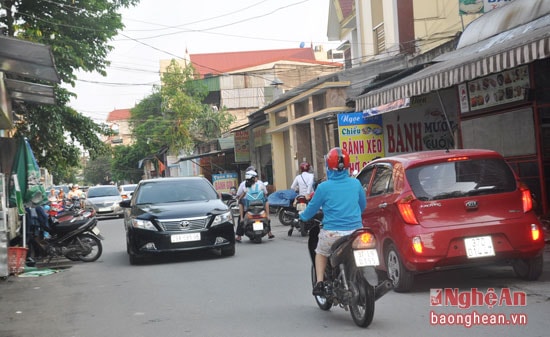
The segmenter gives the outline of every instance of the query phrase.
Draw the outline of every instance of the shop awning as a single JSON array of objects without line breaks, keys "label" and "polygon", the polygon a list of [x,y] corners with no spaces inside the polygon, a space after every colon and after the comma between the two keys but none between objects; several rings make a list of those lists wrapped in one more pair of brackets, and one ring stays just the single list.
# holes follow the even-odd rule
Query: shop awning
[{"label": "shop awning", "polygon": [[410,76],[379,89],[370,92],[356,98],[356,111],[361,111],[405,98],[409,98],[452,86],[494,73],[496,73],[541,59],[550,57],[550,14],[528,23],[481,41],[442,55],[435,59],[436,63]]},{"label": "shop awning", "polygon": [[53,83],[60,83],[60,78],[55,67],[50,47],[45,45],[40,44],[14,38],[4,37],[0,37],[0,70],[6,73],[10,73],[32,79],[37,79],[47,81]]}]

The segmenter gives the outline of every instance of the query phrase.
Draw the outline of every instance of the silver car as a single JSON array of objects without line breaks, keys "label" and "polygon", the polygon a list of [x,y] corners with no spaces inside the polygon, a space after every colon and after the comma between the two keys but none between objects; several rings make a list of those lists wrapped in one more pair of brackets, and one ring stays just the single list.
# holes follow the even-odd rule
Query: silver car
[{"label": "silver car", "polygon": [[89,188],[86,194],[85,207],[94,209],[98,218],[103,217],[124,217],[124,210],[120,207],[119,203],[123,200],[117,187],[113,185],[101,185],[99,186],[93,186]]}]

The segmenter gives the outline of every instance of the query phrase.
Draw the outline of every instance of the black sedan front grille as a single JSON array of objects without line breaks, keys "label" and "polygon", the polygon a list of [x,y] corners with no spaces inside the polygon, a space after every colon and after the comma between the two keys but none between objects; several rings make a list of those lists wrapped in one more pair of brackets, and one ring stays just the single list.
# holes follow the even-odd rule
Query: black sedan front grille
[{"label": "black sedan front grille", "polygon": [[199,218],[193,218],[175,219],[165,220],[159,221],[163,231],[180,231],[191,230],[204,229],[208,222],[209,217],[201,217]]}]

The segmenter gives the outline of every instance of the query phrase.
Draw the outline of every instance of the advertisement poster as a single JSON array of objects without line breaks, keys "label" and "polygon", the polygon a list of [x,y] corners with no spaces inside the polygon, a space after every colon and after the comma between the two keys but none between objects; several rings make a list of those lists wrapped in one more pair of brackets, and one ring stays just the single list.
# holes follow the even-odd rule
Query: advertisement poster
[{"label": "advertisement poster", "polygon": [[375,158],[384,156],[384,142],[382,120],[382,115],[369,117],[365,117],[363,112],[357,113],[344,113],[338,115],[338,126],[340,147],[348,152],[350,156],[351,171],[357,170],[360,171],[369,162]]},{"label": "advertisement poster", "polygon": [[212,174],[212,183],[216,191],[229,193],[231,187],[238,187],[238,174],[236,173],[224,173],[222,174]]},{"label": "advertisement poster", "polygon": [[469,96],[470,110],[473,111],[499,105],[521,100],[525,99],[525,93],[530,85],[530,80],[528,66],[523,66],[516,68],[481,78],[475,80],[467,83],[467,87]]},{"label": "advertisement poster", "polygon": [[242,162],[250,162],[250,150],[249,143],[250,145],[249,130],[236,131],[234,135],[235,143],[235,149],[234,147],[235,155],[235,160],[237,163]]}]

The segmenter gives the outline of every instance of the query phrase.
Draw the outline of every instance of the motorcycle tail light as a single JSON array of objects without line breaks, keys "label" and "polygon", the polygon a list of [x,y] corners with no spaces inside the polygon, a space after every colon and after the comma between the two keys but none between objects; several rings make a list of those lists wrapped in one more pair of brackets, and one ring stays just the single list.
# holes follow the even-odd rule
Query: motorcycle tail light
[{"label": "motorcycle tail light", "polygon": [[352,248],[355,249],[371,249],[376,248],[376,239],[373,233],[367,231],[361,233],[356,237],[352,243]]},{"label": "motorcycle tail light", "polygon": [[400,214],[405,222],[408,224],[416,225],[419,224],[417,219],[412,208],[412,203],[415,199],[411,194],[400,201],[397,205]]},{"label": "motorcycle tail light", "polygon": [[246,212],[245,217],[248,219],[259,219],[266,218],[266,216],[265,211],[263,211],[257,214],[247,213]]},{"label": "motorcycle tail light", "polygon": [[539,226],[538,226],[535,224],[531,224],[531,236],[533,241],[538,241],[541,237],[541,232]]}]

